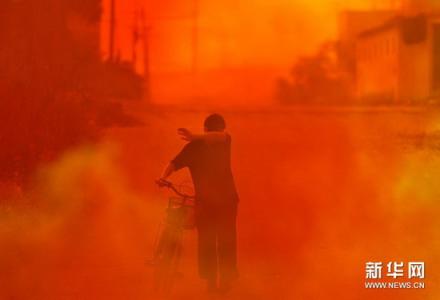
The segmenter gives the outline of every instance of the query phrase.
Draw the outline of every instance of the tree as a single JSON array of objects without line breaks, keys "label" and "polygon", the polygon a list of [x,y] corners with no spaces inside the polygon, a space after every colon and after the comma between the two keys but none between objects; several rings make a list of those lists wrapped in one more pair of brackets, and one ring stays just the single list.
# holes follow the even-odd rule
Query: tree
[{"label": "tree", "polygon": [[337,45],[329,42],[322,45],[316,54],[299,58],[295,65],[292,67],[289,79],[283,78],[279,79],[277,83],[277,97],[280,102],[284,104],[336,104],[345,103],[351,99],[349,83],[348,78],[338,60],[337,49]]},{"label": "tree", "polygon": [[[0,11],[0,39],[5,47],[0,47],[0,135],[0,181],[15,181],[23,185],[39,165],[55,158],[65,150],[79,144],[96,140],[102,127],[133,121],[123,113],[121,104],[108,101],[107,97],[123,97],[126,91],[135,91],[139,94],[127,94],[131,97],[140,96],[142,82],[134,72],[116,65],[110,67],[101,62],[99,55],[99,35],[89,37],[87,27],[91,28],[90,32],[98,32],[101,9],[101,0],[36,0],[18,1],[6,0]],[[114,78],[129,78],[122,89],[108,87],[119,87]],[[75,22],[80,22],[80,29],[85,27],[85,32],[76,32]]]}]

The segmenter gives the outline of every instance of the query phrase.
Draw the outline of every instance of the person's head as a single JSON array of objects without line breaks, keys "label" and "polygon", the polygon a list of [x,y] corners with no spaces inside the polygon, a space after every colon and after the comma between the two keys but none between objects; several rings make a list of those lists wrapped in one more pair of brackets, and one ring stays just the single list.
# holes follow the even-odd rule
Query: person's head
[{"label": "person's head", "polygon": [[204,128],[205,132],[220,131],[224,131],[226,127],[226,124],[224,118],[219,114],[215,113],[210,115],[205,119],[204,124]]}]

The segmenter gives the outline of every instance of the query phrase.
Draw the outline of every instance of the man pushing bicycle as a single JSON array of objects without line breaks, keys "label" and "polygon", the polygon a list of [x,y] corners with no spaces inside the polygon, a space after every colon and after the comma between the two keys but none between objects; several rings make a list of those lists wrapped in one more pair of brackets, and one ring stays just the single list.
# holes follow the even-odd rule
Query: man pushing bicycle
[{"label": "man pushing bicycle", "polygon": [[[198,260],[200,277],[207,281],[208,292],[218,291],[224,293],[229,290],[233,281],[238,278],[237,259],[236,219],[237,213],[238,197],[232,173],[230,160],[231,152],[231,136],[225,132],[226,125],[222,116],[218,114],[212,114],[205,119],[204,126],[204,134],[197,135],[182,127],[178,132],[187,143],[180,152],[169,164],[164,171],[159,181],[165,181],[172,173],[185,167],[189,167],[195,190],[195,201],[196,225],[198,232]],[[217,279],[219,279],[219,284],[217,287]]]}]

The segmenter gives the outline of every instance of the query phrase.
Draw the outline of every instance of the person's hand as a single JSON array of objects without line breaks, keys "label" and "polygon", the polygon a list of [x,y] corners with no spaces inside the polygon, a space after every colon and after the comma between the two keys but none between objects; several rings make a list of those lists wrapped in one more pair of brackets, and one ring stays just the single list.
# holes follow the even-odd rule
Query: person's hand
[{"label": "person's hand", "polygon": [[164,178],[160,178],[156,180],[156,184],[160,187],[168,187],[170,184],[170,182]]},{"label": "person's hand", "polygon": [[178,136],[179,134],[181,138],[182,139],[186,141],[190,142],[194,140],[194,136],[192,132],[189,130],[185,128],[179,128],[177,132],[178,132]]}]

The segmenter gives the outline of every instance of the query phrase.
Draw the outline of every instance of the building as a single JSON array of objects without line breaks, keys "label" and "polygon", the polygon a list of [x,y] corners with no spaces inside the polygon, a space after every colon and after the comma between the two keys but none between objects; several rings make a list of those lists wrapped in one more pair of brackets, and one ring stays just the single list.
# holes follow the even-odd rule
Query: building
[{"label": "building", "polygon": [[356,53],[356,43],[358,35],[370,29],[381,25],[396,14],[396,10],[384,10],[362,11],[343,11],[339,17],[339,22],[338,26],[339,30],[339,47],[342,55],[341,56],[342,63],[349,69],[354,72]]},{"label": "building", "polygon": [[339,33],[338,42],[338,60],[347,81],[349,87],[351,87],[349,94],[354,95],[356,94],[356,46],[358,36],[362,33],[372,28],[379,26],[391,18],[396,14],[396,10],[373,10],[369,11],[365,10],[349,10],[341,13],[339,17],[338,28]]},{"label": "building", "polygon": [[439,94],[440,90],[440,14],[431,12],[414,15],[397,14],[382,25],[370,28],[359,35],[356,42],[356,90],[358,98],[364,102],[371,103],[375,102],[401,104],[420,104],[429,102]]},{"label": "building", "polygon": [[[400,7],[393,11],[378,14],[376,11],[359,13],[357,15],[368,16],[357,20],[349,19],[345,26],[352,31],[349,41],[351,45],[346,56],[352,59],[352,66],[355,91],[358,99],[363,103],[419,104],[436,101],[440,93],[440,1],[428,0],[401,0]],[[341,29],[341,40],[347,40]]]}]

